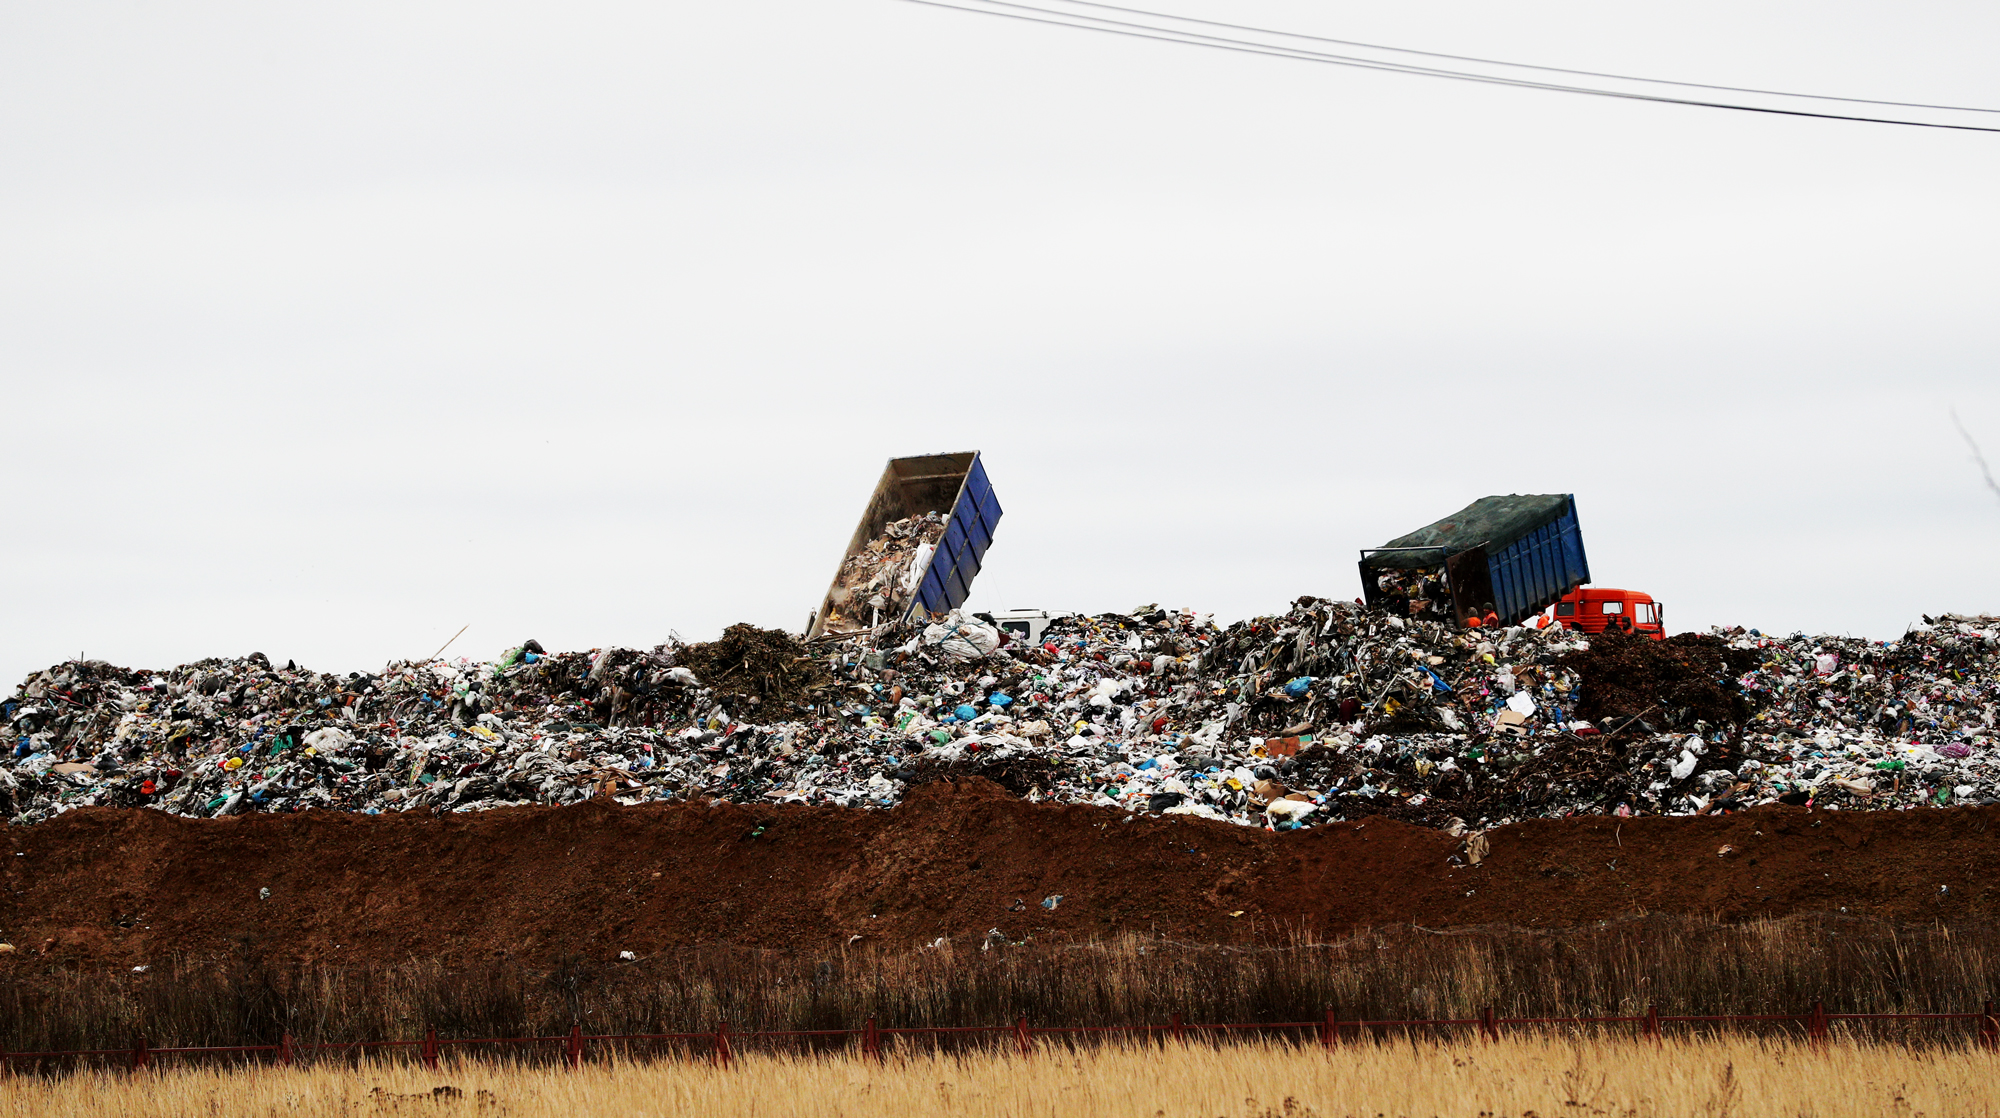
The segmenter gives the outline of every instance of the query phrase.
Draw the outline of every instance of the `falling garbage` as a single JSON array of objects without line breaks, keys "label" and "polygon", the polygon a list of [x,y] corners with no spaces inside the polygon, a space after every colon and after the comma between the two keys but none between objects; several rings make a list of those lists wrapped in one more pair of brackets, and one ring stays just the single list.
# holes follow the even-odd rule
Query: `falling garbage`
[{"label": "falling garbage", "polygon": [[808,638],[861,631],[909,619],[921,613],[942,613],[963,604],[1002,514],[978,451],[897,458],[888,462],[830,586],[806,631]]}]

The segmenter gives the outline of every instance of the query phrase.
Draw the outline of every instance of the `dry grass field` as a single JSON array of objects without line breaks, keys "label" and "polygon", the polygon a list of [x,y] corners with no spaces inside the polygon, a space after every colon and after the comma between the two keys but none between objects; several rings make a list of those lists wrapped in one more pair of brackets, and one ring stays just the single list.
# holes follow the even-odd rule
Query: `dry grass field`
[{"label": "dry grass field", "polygon": [[848,1055],[822,1058],[744,1057],[728,1070],[684,1062],[600,1063],[573,1072],[559,1067],[465,1062],[430,1072],[409,1064],[236,1069],[204,1068],[0,1080],[0,1113],[9,1118],[105,1118],[164,1115],[210,1118],[357,1118],[361,1116],[519,1118],[788,1115],[863,1118],[878,1116],[1088,1116],[1092,1118],[1395,1118],[1553,1118],[1557,1116],[1986,1116],[2000,1111],[1999,1057],[1968,1048],[1835,1043],[1823,1049],[1752,1038],[1669,1040],[1662,1048],[1636,1041],[1548,1037],[1485,1044],[1377,1043],[1325,1051],[1276,1045],[1136,1047],[1044,1052],[1028,1058],[1004,1054],[893,1057],[880,1066]]},{"label": "dry grass field", "polygon": [[[1333,942],[1253,948],[1187,944],[1136,935],[1105,943],[903,952],[856,950],[800,957],[706,945],[630,964],[572,959],[541,967],[497,957],[488,965],[447,966],[428,959],[383,960],[366,966],[281,969],[244,957],[166,959],[146,973],[90,971],[16,955],[0,966],[0,1047],[13,1052],[130,1047],[139,1036],[155,1047],[276,1043],[287,1032],[300,1044],[419,1039],[428,1025],[444,1037],[550,1036],[581,1026],[588,1033],[710,1032],[722,1021],[734,1031],[858,1028],[872,1016],[884,1027],[990,1026],[1026,1017],[1037,1026],[1164,1025],[1176,1012],[1191,1022],[1315,1021],[1330,1007],[1346,1020],[1472,1017],[1490,1005],[1503,1017],[1643,1015],[1651,1003],[1667,1014],[1802,1013],[1822,999],[1830,1012],[1975,1012],[2000,989],[2000,924],[1902,926],[1835,914],[1730,924],[1712,918],[1661,914],[1572,929],[1390,927],[1353,933]],[[1872,1027],[1875,1040],[1963,1041],[1972,1027],[1957,1021],[1946,1026]]]}]

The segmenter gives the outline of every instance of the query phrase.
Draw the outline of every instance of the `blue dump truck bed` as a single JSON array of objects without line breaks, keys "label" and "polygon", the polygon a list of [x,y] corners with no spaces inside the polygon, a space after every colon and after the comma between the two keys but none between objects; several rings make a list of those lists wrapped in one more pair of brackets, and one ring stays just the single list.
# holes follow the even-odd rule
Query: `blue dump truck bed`
[{"label": "blue dump truck bed", "polygon": [[848,546],[833,581],[808,627],[808,636],[854,630],[905,618],[924,611],[945,611],[962,605],[981,566],[1002,512],[978,451],[890,459]]},{"label": "blue dump truck bed", "polygon": [[1433,603],[1434,611],[1458,618],[1491,602],[1504,624],[1516,624],[1546,608],[1590,577],[1573,494],[1487,496],[1446,518],[1361,554],[1360,569],[1366,602],[1377,608],[1406,597]]}]

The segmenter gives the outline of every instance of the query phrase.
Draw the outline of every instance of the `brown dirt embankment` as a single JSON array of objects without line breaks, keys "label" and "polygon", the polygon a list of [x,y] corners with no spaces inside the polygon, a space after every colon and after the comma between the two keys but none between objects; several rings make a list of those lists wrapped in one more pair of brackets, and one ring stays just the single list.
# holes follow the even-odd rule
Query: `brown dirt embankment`
[{"label": "brown dirt embankment", "polygon": [[1027,804],[978,779],[917,787],[896,810],[690,805],[531,807],[440,817],[310,813],[193,821],[144,810],[86,809],[5,833],[0,933],[20,950],[1,959],[131,967],[175,956],[233,954],[304,963],[349,964],[409,958],[553,960],[717,943],[818,952],[853,941],[904,950],[946,935],[963,945],[998,929],[1012,941],[1071,942],[1136,931],[1188,942],[1278,942],[1380,924],[1570,926],[1644,912],[1749,917],[1840,911],[1895,921],[1990,919],[1998,909],[2000,806],[1870,814],[1771,807],[1727,817],[1537,820],[1494,830],[1482,865],[1453,864],[1464,844],[1442,833],[1377,819],[1277,834],[1188,818],[1127,818],[1116,810]]}]

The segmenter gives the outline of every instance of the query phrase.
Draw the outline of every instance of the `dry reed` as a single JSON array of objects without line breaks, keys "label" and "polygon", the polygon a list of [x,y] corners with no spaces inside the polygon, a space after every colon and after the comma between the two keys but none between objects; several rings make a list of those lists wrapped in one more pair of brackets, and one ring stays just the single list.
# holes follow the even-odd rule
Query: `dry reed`
[{"label": "dry reed", "polygon": [[1379,1044],[1325,1051],[1276,1045],[1128,1047],[1052,1052],[1025,1058],[995,1053],[892,1059],[880,1065],[852,1057],[746,1058],[727,1071],[699,1063],[601,1064],[574,1070],[456,1061],[432,1073],[406,1064],[245,1070],[215,1068],[83,1075],[43,1080],[13,1080],[0,1087],[0,1117],[77,1118],[201,1115],[211,1118],[327,1118],[380,1115],[570,1118],[575,1115],[673,1116],[937,1116],[1087,1115],[1093,1118],[1339,1118],[1362,1115],[1502,1118],[1701,1116],[1992,1115],[2000,1098],[1993,1055],[1961,1047],[1908,1048],[1840,1042],[1821,1048],[1740,1037],[1645,1043],[1549,1036],[1480,1044]]},{"label": "dry reed", "polygon": [[[590,1033],[708,1032],[725,1020],[733,1030],[855,1028],[872,1015],[884,1026],[1001,1025],[1021,1015],[1046,1026],[1164,1023],[1175,1012],[1194,1022],[1310,1021],[1332,1007],[1344,1018],[1466,1017],[1491,1004],[1504,1016],[1642,1015],[1650,1003],[1667,1013],[1801,1012],[1820,999],[1834,1012],[1975,1012],[2000,984],[2000,928],[1899,927],[1868,920],[1824,916],[1732,924],[1686,917],[1656,916],[1569,930],[1384,928],[1325,943],[1256,948],[1187,945],[1136,937],[1090,946],[1029,945],[982,952],[972,945],[898,955],[859,950],[812,958],[704,946],[628,963],[571,959],[540,968],[500,957],[469,967],[416,958],[351,968],[286,968],[258,958],[182,959],[163,963],[145,974],[88,972],[16,955],[0,966],[0,1048],[19,1051],[130,1046],[141,1035],[154,1046],[272,1043],[286,1033],[305,1043],[417,1038],[428,1025],[445,1037],[553,1035],[579,1025]],[[1884,1031],[1883,1039],[1964,1038],[1967,1027]]]}]

